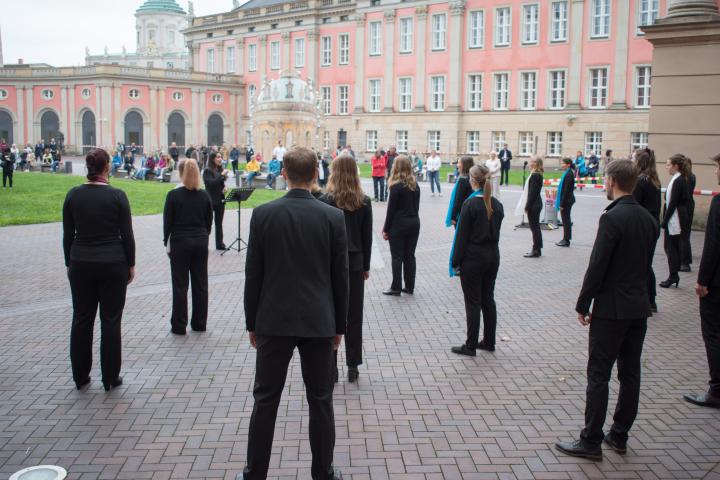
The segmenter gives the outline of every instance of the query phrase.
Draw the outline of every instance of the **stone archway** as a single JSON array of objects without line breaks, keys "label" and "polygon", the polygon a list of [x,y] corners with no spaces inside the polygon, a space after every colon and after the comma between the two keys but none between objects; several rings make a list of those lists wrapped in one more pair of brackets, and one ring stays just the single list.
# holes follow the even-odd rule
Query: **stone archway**
[{"label": "stone archway", "polygon": [[83,113],[81,121],[83,154],[86,154],[97,145],[96,124],[96,119],[94,113],[88,110]]},{"label": "stone archway", "polygon": [[51,139],[58,139],[59,127],[60,122],[57,114],[53,110],[48,110],[42,114],[40,122],[41,128],[41,137],[45,142],[49,143]]},{"label": "stone archway", "polygon": [[130,146],[133,142],[137,146],[143,146],[144,137],[143,132],[143,118],[139,112],[131,110],[125,115],[124,124],[124,133],[125,145]]},{"label": "stone archway", "polygon": [[11,145],[14,141],[13,128],[14,124],[12,116],[8,112],[4,110],[0,110],[0,139],[4,138],[7,143]]},{"label": "stone archway", "polygon": [[210,115],[208,119],[207,130],[207,146],[222,146],[224,142],[224,122],[222,117],[219,114],[215,113]]},{"label": "stone archway", "polygon": [[185,145],[185,136],[186,124],[185,119],[179,112],[174,112],[168,117],[167,130],[167,136],[168,134],[167,143],[168,146],[175,142],[179,149],[184,149]]}]

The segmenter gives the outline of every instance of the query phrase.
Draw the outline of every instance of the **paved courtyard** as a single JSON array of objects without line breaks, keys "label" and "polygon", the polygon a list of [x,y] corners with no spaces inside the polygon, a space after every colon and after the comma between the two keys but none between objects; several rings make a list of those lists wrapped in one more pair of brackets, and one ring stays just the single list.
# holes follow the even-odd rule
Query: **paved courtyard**
[{"label": "paved courtyard", "polygon": [[[520,220],[512,215],[520,193],[517,188],[501,192],[506,214],[501,241],[501,266],[495,294],[498,305],[498,343],[496,353],[480,352],[474,359],[452,355],[449,348],[464,341],[465,321],[459,280],[447,277],[447,259],[453,232],[443,226],[449,194],[431,199],[427,185],[423,185],[416,294],[397,298],[380,295],[391,279],[389,248],[379,237],[386,204],[374,204],[376,241],[371,276],[366,285],[364,360],[358,383],[346,383],[343,370],[335,391],[337,438],[334,463],[350,480],[459,479],[720,479],[720,410],[705,409],[682,402],[682,394],[706,389],[707,368],[694,289],[695,274],[681,274],[680,289],[662,290],[658,299],[660,313],[650,320],[643,358],[643,383],[640,410],[625,458],[606,450],[603,463],[559,456],[552,447],[555,440],[576,437],[583,423],[587,330],[577,324],[574,306],[595,234],[597,219],[607,202],[601,192],[578,192],[573,246],[568,250],[553,246],[562,233],[544,231],[545,247],[542,259],[522,259],[531,244],[529,230],[512,228]],[[70,479],[235,479],[244,466],[255,356],[245,334],[242,303],[244,255],[231,252],[222,257],[213,250],[210,256],[210,314],[207,333],[175,337],[168,332],[171,297],[169,266],[162,244],[160,215],[134,218],[137,247],[137,278],[129,289],[123,324],[123,386],[106,394],[100,383],[97,352],[92,384],[86,392],[75,391],[68,356],[71,309],[61,250],[61,224],[0,228],[3,255],[0,296],[0,479],[31,464],[55,464],[68,469]],[[291,367],[276,426],[270,478],[309,479],[308,417],[297,354]],[[228,210],[225,220],[226,242],[234,237],[236,216]],[[659,280],[668,273],[661,246],[654,261]],[[701,249],[702,233],[693,234],[696,267]],[[611,406],[616,401],[617,383],[611,384]],[[251,215],[242,212],[245,232]]]}]

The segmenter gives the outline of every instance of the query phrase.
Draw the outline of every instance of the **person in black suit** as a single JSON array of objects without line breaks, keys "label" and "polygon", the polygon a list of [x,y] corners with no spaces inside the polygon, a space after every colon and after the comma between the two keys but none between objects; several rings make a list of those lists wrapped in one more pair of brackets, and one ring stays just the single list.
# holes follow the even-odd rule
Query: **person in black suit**
[{"label": "person in black suit", "polygon": [[[459,273],[465,304],[467,328],[467,338],[464,344],[450,349],[454,353],[462,355],[476,356],[476,348],[492,352],[495,348],[495,337],[497,317],[494,290],[500,260],[498,242],[504,213],[502,204],[493,196],[489,169],[484,166],[473,166],[469,171],[473,194],[462,206],[452,250],[451,259],[452,274]],[[481,310],[484,323],[483,339],[478,342]]]},{"label": "person in black suit", "polygon": [[470,169],[474,166],[474,161],[472,157],[468,156],[463,156],[458,160],[457,165],[458,176],[452,193],[448,209],[448,213],[446,219],[446,227],[455,226],[460,215],[461,209],[465,201],[473,192],[469,176]]},{"label": "person in black suit", "polygon": [[544,171],[542,158],[537,157],[532,157],[529,164],[531,174],[528,180],[527,187],[527,198],[525,206],[525,213],[528,217],[528,220],[532,234],[533,240],[532,250],[524,255],[525,258],[531,258],[540,257],[543,244],[539,220],[542,209],[542,203],[541,192],[543,184],[543,175]]},{"label": "person in black suit", "polygon": [[[327,194],[319,198],[324,202],[343,211],[348,241],[349,271],[349,306],[345,338],[346,362],[348,369],[348,382],[355,382],[359,375],[358,367],[362,362],[362,345],[364,282],[369,279],[372,244],[372,212],[371,199],[363,193],[356,161],[346,152],[333,161],[332,172],[328,181]],[[337,382],[337,350],[333,379]]]},{"label": "person in black suit", "polygon": [[[656,168],[655,156],[653,150],[647,148],[637,150],[634,156],[635,162],[639,170],[638,181],[634,190],[633,195],[636,201],[648,211],[659,224],[659,220],[661,207],[661,195],[660,182]],[[648,279],[648,291],[652,312],[657,312],[656,295],[656,278],[651,264]]]},{"label": "person in black suit", "polygon": [[[383,291],[384,295],[400,296],[402,292],[413,295],[414,291],[416,270],[415,250],[417,245],[420,229],[420,220],[418,215],[420,199],[420,190],[412,171],[411,164],[408,157],[403,154],[395,158],[389,182],[389,192],[387,212],[382,234],[384,239],[389,241],[392,260],[392,273],[393,279],[390,289]],[[401,287],[404,273],[405,288]]]},{"label": "person in black suit", "polygon": [[[712,199],[707,223],[704,246],[699,269],[697,283],[695,289],[700,301],[701,330],[706,349],[710,375],[709,388],[707,392],[699,395],[685,395],[684,399],[691,403],[702,406],[720,408],[720,194]],[[720,186],[720,153],[712,159],[715,164],[715,173]]]},{"label": "person in black suit", "polygon": [[696,177],[692,170],[692,161],[687,157],[687,175],[685,179],[687,186],[688,197],[687,210],[687,228],[684,229],[682,235],[682,240],[681,263],[679,272],[691,272],[692,256],[692,249],[690,239],[695,206],[694,193],[693,195],[696,185]]},{"label": "person in black suit", "polygon": [[509,174],[512,157],[512,153],[508,148],[507,144],[505,144],[503,149],[498,152],[498,157],[501,161],[501,170],[500,185],[503,185],[503,180],[505,185],[509,185]]},{"label": "person in black suit", "polygon": [[[311,474],[313,479],[325,480],[342,478],[332,467],[335,438],[332,370],[333,352],[338,348],[346,328],[349,287],[348,244],[343,212],[315,199],[309,191],[318,174],[316,155],[311,149],[299,147],[288,150],[283,157],[284,167],[282,172],[291,190],[283,197],[255,208],[251,217],[245,274],[244,304],[247,329],[251,345],[257,349],[255,382],[253,392],[255,402],[249,427],[246,467],[243,472],[245,480],[265,479],[269,468],[276,417],[289,365],[294,349],[298,348],[310,412],[309,431],[312,459]],[[283,301],[276,301],[279,291]]]},{"label": "person in black suit", "polygon": [[558,246],[565,247],[569,247],[572,236],[572,228],[571,209],[575,202],[574,190],[575,186],[575,182],[572,159],[564,157],[561,161],[561,167],[564,172],[563,176],[560,181],[556,198],[555,206],[560,211],[563,228],[563,239],[555,244]]},{"label": "person in black suit", "polygon": [[687,184],[685,180],[687,176],[687,158],[681,154],[675,154],[666,161],[666,169],[671,178],[666,190],[665,205],[665,210],[661,226],[665,230],[664,245],[669,267],[669,277],[664,281],[658,284],[663,288],[668,288],[672,285],[678,286],[682,252],[682,236],[684,231],[690,227],[688,219],[688,210],[689,196],[687,190]]},{"label": "person in black suit", "polygon": [[63,207],[63,249],[72,296],[73,312],[70,346],[70,354],[73,378],[78,391],[89,384],[92,364],[93,332],[96,313],[99,307],[101,326],[101,339],[100,348],[102,379],[105,392],[122,384],[121,370],[121,320],[125,303],[127,286],[133,281],[135,274],[135,245],[130,207],[126,194],[121,190],[109,186],[110,156],[105,150],[93,149],[86,155],[87,183],[73,188],[68,192]]},{"label": "person in black suit", "polygon": [[203,172],[203,179],[206,191],[209,195],[212,201],[212,207],[214,215],[215,229],[215,244],[216,250],[227,250],[223,240],[223,221],[225,208],[224,199],[224,193],[226,192],[225,181],[229,172],[222,167],[222,159],[217,153],[213,152],[209,156],[209,165]]},{"label": "person in black suit", "polygon": [[[574,442],[555,444],[558,450],[569,455],[602,461],[602,441],[619,454],[626,454],[628,433],[636,417],[639,404],[642,348],[647,327],[647,317],[651,316],[647,287],[647,278],[654,253],[658,232],[658,224],[647,211],[635,201],[632,195],[638,175],[636,166],[630,160],[614,160],[605,171],[607,196],[612,202],[601,215],[596,238],[576,307],[579,322],[585,326],[590,325],[587,373],[588,379],[585,414],[585,427],[580,434],[580,439]],[[603,433],[608,403],[608,385],[615,361],[618,365],[619,393],[611,429],[607,434]]]},{"label": "person in black suit", "polygon": [[212,203],[207,193],[201,189],[201,179],[197,162],[190,159],[181,160],[178,168],[181,186],[168,192],[165,203],[163,218],[164,243],[170,260],[173,296],[171,323],[171,333],[178,335],[185,335],[188,321],[187,304],[188,276],[192,287],[192,316],[190,322],[193,331],[205,331],[207,326],[208,304],[208,239],[212,225]]}]

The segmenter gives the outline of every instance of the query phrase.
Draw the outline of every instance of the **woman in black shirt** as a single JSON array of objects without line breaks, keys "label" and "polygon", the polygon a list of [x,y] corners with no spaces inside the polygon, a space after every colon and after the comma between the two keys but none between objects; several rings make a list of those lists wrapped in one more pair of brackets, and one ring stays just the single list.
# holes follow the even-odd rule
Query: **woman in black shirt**
[{"label": "woman in black shirt", "polygon": [[205,331],[208,311],[208,239],[212,225],[212,205],[209,195],[200,188],[201,182],[198,164],[194,159],[180,161],[179,170],[181,185],[167,194],[163,215],[164,229],[164,240],[170,260],[173,292],[173,301],[171,321],[171,333],[179,335],[185,335],[188,321],[187,304],[188,275],[192,286],[192,307],[191,328],[195,331]]},{"label": "woman in black shirt", "polygon": [[682,254],[680,270],[682,272],[691,272],[692,256],[692,251],[690,238],[695,207],[695,202],[693,193],[696,186],[696,177],[692,170],[692,162],[690,158],[687,158],[687,162],[688,172],[685,178],[687,186],[688,195],[687,214],[687,223],[686,227],[683,231],[682,238]]},{"label": "woman in black shirt", "polygon": [[458,160],[457,165],[458,177],[452,193],[448,209],[448,214],[446,218],[446,227],[456,226],[457,220],[460,214],[461,208],[465,200],[469,197],[473,190],[470,184],[469,175],[469,171],[474,165],[474,161],[472,157],[468,156],[464,156]]},{"label": "woman in black shirt", "polygon": [[543,184],[543,175],[544,171],[542,158],[534,157],[530,161],[530,168],[531,174],[528,180],[527,193],[527,198],[525,208],[525,214],[527,215],[533,239],[533,246],[531,252],[525,254],[524,257],[529,258],[540,257],[543,244],[539,220],[542,209],[542,203],[541,192]]},{"label": "woman in black shirt", "polygon": [[666,190],[666,202],[664,214],[661,226],[665,231],[664,238],[664,247],[666,254],[670,273],[667,279],[658,284],[663,288],[669,288],[673,283],[677,289],[679,281],[679,274],[682,258],[682,239],[686,229],[690,227],[688,213],[689,196],[687,190],[688,158],[681,154],[675,154],[669,158],[666,164],[666,169],[671,178]]},{"label": "woman in black shirt", "polygon": [[[364,283],[369,277],[372,242],[372,214],[371,199],[363,193],[356,161],[348,154],[342,154],[333,161],[327,189],[328,193],[319,199],[344,211],[348,245],[349,271],[349,303],[347,325],[345,337],[346,363],[348,367],[348,382],[355,382],[359,376],[358,367],[362,362],[362,338],[364,291]],[[337,364],[337,350],[334,371],[334,380],[338,379]]]},{"label": "woman in black shirt", "polygon": [[87,153],[86,162],[88,183],[72,188],[68,193],[63,206],[63,249],[71,289],[73,306],[73,319],[71,331],[70,353],[73,376],[77,389],[81,389],[91,381],[89,376],[92,365],[92,349],[94,320],[99,306],[101,325],[101,342],[100,346],[102,381],[106,391],[123,383],[119,374],[121,366],[121,319],[125,302],[127,285],[132,282],[135,274],[135,247],[129,202],[124,192],[109,186],[110,156],[105,150],[95,149]]},{"label": "woman in black shirt", "polygon": [[[649,212],[658,223],[660,214],[661,204],[661,196],[660,181],[657,172],[654,152],[649,147],[636,151],[635,159],[639,172],[638,180],[633,193],[635,200]],[[648,292],[652,311],[657,313],[656,294],[656,278],[651,264],[648,279]]]},{"label": "woman in black shirt", "polygon": [[[420,220],[418,215],[420,198],[420,190],[413,174],[411,164],[407,156],[401,155],[394,160],[391,176],[388,183],[389,193],[387,212],[382,234],[385,240],[389,240],[392,260],[392,269],[393,279],[391,288],[382,292],[386,295],[400,296],[402,292],[412,295],[414,291],[416,268],[415,251],[418,240],[420,228]],[[405,288],[401,287],[404,273]]]},{"label": "woman in black shirt", "polygon": [[228,171],[222,167],[222,159],[217,153],[213,152],[209,155],[208,167],[203,171],[203,179],[206,191],[209,195],[211,199],[215,225],[215,240],[216,250],[227,250],[223,240],[223,231],[222,224],[224,216],[225,206],[223,202],[224,194],[226,190],[225,183]]},{"label": "woman in black shirt", "polygon": [[[474,166],[470,171],[470,182],[474,191],[471,197],[463,204],[458,223],[452,251],[451,266],[460,276],[465,303],[467,327],[467,338],[465,343],[458,347],[452,347],[451,352],[462,355],[475,356],[477,348],[489,351],[495,351],[495,338],[497,315],[494,297],[494,288],[500,261],[498,244],[501,224],[504,216],[503,206],[492,194],[489,169],[484,166]],[[483,341],[478,342],[481,310],[484,321]]]}]

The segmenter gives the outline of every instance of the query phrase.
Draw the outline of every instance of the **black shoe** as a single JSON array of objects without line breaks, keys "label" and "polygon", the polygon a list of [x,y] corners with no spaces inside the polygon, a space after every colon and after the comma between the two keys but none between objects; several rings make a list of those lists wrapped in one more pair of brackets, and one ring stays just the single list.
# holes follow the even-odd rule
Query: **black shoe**
[{"label": "black shoe", "polygon": [[682,272],[691,272],[691,268],[690,265],[684,264],[680,266],[679,271]]},{"label": "black shoe", "polygon": [[605,435],[603,440],[605,444],[609,446],[612,450],[621,455],[626,455],[627,451],[626,441],[622,441],[617,439],[613,437],[612,432],[609,432]]},{"label": "black shoe", "polygon": [[116,380],[112,382],[105,382],[103,379],[103,385],[106,392],[113,388],[120,386],[123,382],[122,376],[118,376]]},{"label": "black shoe", "polygon": [[358,379],[359,375],[359,372],[357,367],[348,367],[348,380],[350,383],[354,383]]},{"label": "black shoe", "polygon": [[339,372],[337,366],[334,366],[333,369],[332,377],[333,383],[338,383],[339,377]]},{"label": "black shoe", "polygon": [[532,250],[532,251],[525,254],[524,257],[527,258],[536,258],[541,256],[541,252],[537,250]]},{"label": "black shoe", "polygon": [[171,333],[175,335],[186,335],[186,331],[185,329],[181,329],[171,328]]},{"label": "black shoe", "polygon": [[658,312],[658,308],[656,303],[655,302],[651,302],[650,306],[651,312],[656,313]]},{"label": "black shoe", "polygon": [[566,240],[561,240],[555,244],[556,246],[565,247],[569,247],[570,245],[570,241]]},{"label": "black shoe", "polygon": [[89,377],[87,377],[87,378],[80,382],[76,382],[76,386],[77,390],[81,390],[91,382],[91,378]]},{"label": "black shoe", "polygon": [[413,289],[404,288],[400,291],[403,293],[404,293],[408,294],[413,295],[414,291]]},{"label": "black shoe", "polygon": [[683,398],[688,402],[697,405],[707,407],[716,408],[720,408],[720,397],[716,396],[706,393],[702,394],[696,395],[684,395]]},{"label": "black shoe", "polygon": [[400,296],[402,291],[389,289],[384,291],[383,290],[383,295],[396,296]]},{"label": "black shoe", "polygon": [[476,349],[473,349],[464,344],[463,345],[456,347],[452,347],[451,349],[452,353],[458,354],[459,355],[472,356],[476,356]]},{"label": "black shoe", "polygon": [[216,250],[221,251],[227,250],[227,248],[225,244],[221,244],[221,245],[216,246]]},{"label": "black shoe", "polygon": [[601,461],[603,458],[602,450],[601,446],[593,447],[588,447],[581,439],[573,442],[559,442],[555,444],[555,448],[559,451],[567,455],[576,457],[585,458],[596,461]]},{"label": "black shoe", "polygon": [[659,286],[663,288],[668,288],[672,286],[674,284],[676,289],[677,287],[678,289],[679,279],[679,278],[669,278],[659,283]]},{"label": "black shoe", "polygon": [[487,343],[483,340],[477,344],[477,348],[483,350],[491,352],[495,352],[495,347],[496,346],[487,344]]},{"label": "black shoe", "polygon": [[192,326],[191,329],[196,332],[204,332],[206,331],[206,327],[198,327]]}]

